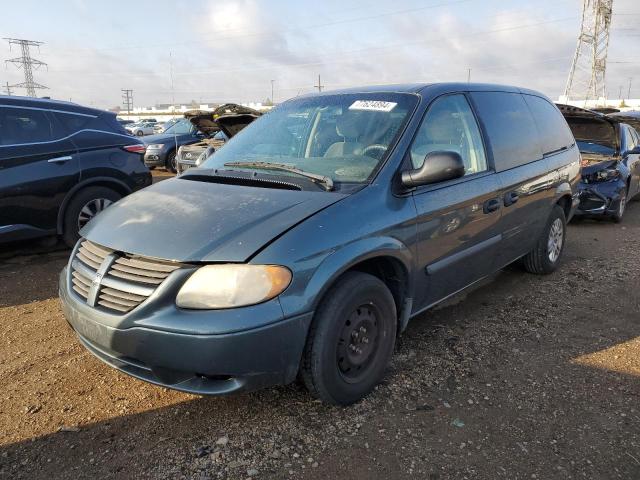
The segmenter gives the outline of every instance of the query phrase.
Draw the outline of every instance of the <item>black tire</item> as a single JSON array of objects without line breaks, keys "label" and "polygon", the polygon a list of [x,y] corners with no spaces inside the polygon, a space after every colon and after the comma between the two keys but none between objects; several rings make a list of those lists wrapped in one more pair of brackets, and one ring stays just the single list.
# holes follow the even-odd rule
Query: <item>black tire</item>
[{"label": "black tire", "polygon": [[157,167],[155,166],[148,166],[149,171],[150,170],[153,170]]},{"label": "black tire", "polygon": [[337,405],[349,405],[363,398],[380,382],[394,349],[397,325],[395,302],[391,293],[384,283],[376,277],[362,272],[348,272],[330,288],[316,311],[305,346],[300,373],[305,385],[312,395],[327,403]]},{"label": "black tire", "polygon": [[69,247],[73,247],[80,237],[79,233],[80,227],[80,216],[84,207],[95,201],[99,203],[107,203],[106,201],[113,203],[119,200],[122,196],[117,192],[109,188],[95,186],[97,187],[88,187],[83,189],[76,193],[67,206],[64,213],[63,226],[63,240]]},{"label": "black tire", "polygon": [[176,173],[177,171],[177,161],[176,152],[177,151],[173,150],[167,154],[167,159],[165,165],[166,170],[171,172],[172,173]]},{"label": "black tire", "polygon": [[136,136],[143,136],[143,132],[142,130],[138,130],[136,133]]},{"label": "black tire", "polygon": [[627,190],[621,192],[620,197],[616,211],[613,215],[612,218],[615,223],[621,223],[623,219],[624,214],[626,210],[627,198]]},{"label": "black tire", "polygon": [[[560,262],[566,241],[567,222],[564,211],[557,203],[553,208],[546,225],[533,250],[523,257],[523,266],[528,272],[536,274],[549,274],[556,270]],[[560,243],[559,251],[557,251],[557,256],[551,254],[550,239],[552,228],[556,228],[561,225],[562,237]]]}]

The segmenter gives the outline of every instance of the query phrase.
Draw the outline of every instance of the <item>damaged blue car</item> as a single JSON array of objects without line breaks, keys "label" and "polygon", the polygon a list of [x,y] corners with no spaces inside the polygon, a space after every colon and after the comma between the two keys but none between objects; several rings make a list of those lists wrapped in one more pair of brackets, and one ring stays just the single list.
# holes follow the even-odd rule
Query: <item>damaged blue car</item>
[{"label": "damaged blue car", "polygon": [[609,115],[568,105],[558,105],[573,133],[582,157],[581,166],[581,181],[579,185],[580,204],[575,217],[584,216],[590,217],[601,216],[610,218],[617,222],[622,221],[627,202],[640,192],[640,136],[634,127],[639,123],[637,118],[623,114]]}]

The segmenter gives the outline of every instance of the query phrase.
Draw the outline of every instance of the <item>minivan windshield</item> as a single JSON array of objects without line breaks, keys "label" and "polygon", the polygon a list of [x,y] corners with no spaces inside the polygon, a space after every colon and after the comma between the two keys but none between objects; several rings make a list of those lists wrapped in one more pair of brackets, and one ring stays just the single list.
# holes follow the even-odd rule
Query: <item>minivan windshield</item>
[{"label": "minivan windshield", "polygon": [[355,93],[349,94],[321,95],[291,100],[277,107],[248,126],[204,162],[200,167],[205,168],[236,170],[259,170],[264,173],[300,177],[302,173],[323,177],[331,187],[346,183],[362,184],[368,181],[382,163],[417,103],[418,97],[412,94],[396,93]]}]

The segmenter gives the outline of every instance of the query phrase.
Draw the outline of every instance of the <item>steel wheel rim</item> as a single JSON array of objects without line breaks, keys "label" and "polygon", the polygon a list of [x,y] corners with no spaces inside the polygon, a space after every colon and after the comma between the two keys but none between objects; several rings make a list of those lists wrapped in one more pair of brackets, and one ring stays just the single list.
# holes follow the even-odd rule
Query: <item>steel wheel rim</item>
[{"label": "steel wheel rim", "polygon": [[85,204],[80,211],[78,218],[78,230],[82,229],[85,225],[99,213],[109,206],[113,203],[111,200],[104,198],[98,198],[90,201]]},{"label": "steel wheel rim", "polygon": [[558,260],[562,248],[564,237],[564,226],[562,221],[560,218],[556,218],[553,222],[550,229],[549,233],[548,242],[548,257],[551,262],[554,263]]},{"label": "steel wheel rim", "polygon": [[336,356],[337,367],[340,374],[347,383],[358,383],[367,375],[376,358],[379,349],[380,329],[380,318],[377,308],[372,304],[365,304],[357,308],[346,318],[342,329],[339,335]]}]

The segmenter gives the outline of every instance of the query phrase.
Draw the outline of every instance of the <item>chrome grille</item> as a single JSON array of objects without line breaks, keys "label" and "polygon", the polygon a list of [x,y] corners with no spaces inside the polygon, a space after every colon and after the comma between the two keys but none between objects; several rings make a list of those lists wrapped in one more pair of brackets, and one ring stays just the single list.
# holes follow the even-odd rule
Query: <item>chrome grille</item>
[{"label": "chrome grille", "polygon": [[80,245],[72,262],[71,271],[72,288],[88,304],[111,312],[126,313],[132,310],[149,297],[162,282],[174,271],[182,267],[180,263],[152,259],[135,255],[117,252],[84,239]]}]

